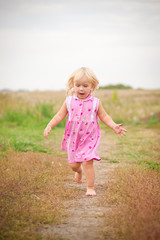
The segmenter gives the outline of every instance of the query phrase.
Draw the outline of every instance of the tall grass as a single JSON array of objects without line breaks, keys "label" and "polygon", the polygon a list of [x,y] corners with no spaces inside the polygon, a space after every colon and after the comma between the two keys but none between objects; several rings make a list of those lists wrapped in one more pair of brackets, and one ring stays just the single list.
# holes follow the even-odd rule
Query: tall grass
[{"label": "tall grass", "polygon": [[160,96],[160,92],[159,90],[155,91],[147,90],[149,91],[129,90],[100,90],[96,92],[95,93],[96,96],[101,99],[103,106],[109,115],[117,122],[122,122],[128,125],[138,125],[143,124],[141,125],[147,124],[148,126],[148,122],[154,117],[154,121],[159,122],[159,120],[156,116],[156,114],[160,112],[159,108]]},{"label": "tall grass", "polygon": [[149,239],[156,240],[160,239],[160,175],[154,171],[147,171],[137,166],[127,166],[118,168],[112,173],[114,177],[114,181],[107,183],[104,195],[104,202],[112,205],[112,211],[109,215],[107,211],[105,215],[106,220],[106,224],[105,235],[107,239],[121,240],[144,240]]},{"label": "tall grass", "polygon": [[[157,118],[157,113],[159,113],[160,91],[158,90],[118,90],[99,90],[95,91],[94,95],[99,98],[102,102],[103,106],[107,112],[107,113],[111,115],[115,122],[122,122],[128,125],[150,124],[148,125],[150,126],[155,123],[159,123],[159,118]],[[4,112],[9,112],[16,111],[25,113],[27,108],[29,112],[33,117],[33,108],[34,110],[34,116],[36,120],[45,121],[46,117],[47,119],[45,123],[50,119],[48,118],[53,116],[58,109],[59,109],[65,98],[65,91],[59,92],[42,92],[14,93],[6,94],[0,93],[0,116],[4,116]],[[64,127],[64,122],[61,126],[61,124],[58,126]]]},{"label": "tall grass", "polygon": [[[25,100],[21,98],[15,97],[15,95],[10,94],[6,94],[0,93],[0,122],[3,124],[5,122],[8,124],[12,124],[16,126],[22,125],[23,126],[27,126],[31,125],[32,126],[40,126],[43,125],[44,127],[47,122],[56,114],[55,107],[53,103],[44,102],[40,103],[41,102],[36,102],[32,107],[31,104]],[[58,126],[60,127],[64,127],[65,125],[65,121],[64,121]]]},{"label": "tall grass", "polygon": [[[33,108],[20,109],[22,108],[17,109],[13,109],[6,111],[2,112],[0,120],[1,124],[6,123],[13,126],[20,126],[20,125],[24,127],[28,126],[41,127],[41,126],[45,127],[45,126],[51,119],[55,114],[54,110],[54,106],[51,104],[44,103],[40,104],[36,104]],[[62,123],[57,126],[59,127],[64,127],[65,125],[65,121],[62,122]]]}]

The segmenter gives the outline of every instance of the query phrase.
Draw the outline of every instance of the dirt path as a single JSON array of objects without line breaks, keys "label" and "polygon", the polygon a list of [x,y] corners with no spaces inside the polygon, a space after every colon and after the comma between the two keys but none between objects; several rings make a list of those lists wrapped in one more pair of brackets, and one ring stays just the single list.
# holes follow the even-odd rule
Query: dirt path
[{"label": "dirt path", "polygon": [[110,147],[111,147],[103,131],[102,133],[100,151],[102,159],[100,162],[94,162],[96,177],[95,188],[98,196],[92,197],[85,197],[86,187],[86,183],[83,177],[83,182],[80,186],[75,183],[68,183],[68,187],[72,187],[76,185],[79,189],[79,199],[74,199],[70,201],[64,202],[69,212],[70,216],[65,219],[62,224],[56,225],[51,225],[46,228],[41,229],[40,233],[43,235],[49,235],[58,239],[81,240],[97,240],[102,239],[102,230],[104,227],[104,211],[110,211],[110,207],[105,206],[105,208],[99,204],[102,196],[103,196],[104,186],[108,179],[108,174],[111,170],[117,166],[117,164],[113,164],[109,163],[105,160],[103,160],[103,157]]}]

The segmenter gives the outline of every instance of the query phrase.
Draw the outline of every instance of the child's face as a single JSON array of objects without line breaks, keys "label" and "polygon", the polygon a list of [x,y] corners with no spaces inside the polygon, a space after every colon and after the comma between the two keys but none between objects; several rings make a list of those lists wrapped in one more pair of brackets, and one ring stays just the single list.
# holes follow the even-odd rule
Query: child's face
[{"label": "child's face", "polygon": [[80,79],[75,81],[74,83],[74,87],[75,93],[79,99],[83,100],[86,99],[93,89],[92,90],[92,85],[91,83],[85,75]]}]

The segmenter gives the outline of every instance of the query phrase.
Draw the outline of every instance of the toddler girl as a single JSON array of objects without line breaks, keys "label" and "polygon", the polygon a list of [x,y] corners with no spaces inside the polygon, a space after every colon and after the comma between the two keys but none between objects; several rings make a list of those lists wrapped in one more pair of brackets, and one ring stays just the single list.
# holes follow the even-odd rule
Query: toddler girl
[{"label": "toddler girl", "polygon": [[113,129],[115,133],[119,136],[125,135],[126,129],[122,128],[122,124],[116,124],[109,115],[105,112],[99,99],[90,94],[95,90],[99,83],[96,77],[92,71],[87,68],[83,67],[76,70],[70,77],[68,81],[68,85],[67,98],[58,112],[52,119],[47,126],[44,131],[44,137],[47,138],[49,133],[53,127],[57,125],[67,116],[66,126],[64,136],[62,143],[62,149],[65,149],[68,153],[68,160],[71,167],[74,172],[75,170],[75,178],[78,183],[82,183],[82,165],[85,176],[87,185],[87,189],[86,196],[92,196],[96,195],[94,187],[95,176],[93,164],[93,160],[101,161],[97,151],[100,139],[100,128],[98,118],[106,125]]}]

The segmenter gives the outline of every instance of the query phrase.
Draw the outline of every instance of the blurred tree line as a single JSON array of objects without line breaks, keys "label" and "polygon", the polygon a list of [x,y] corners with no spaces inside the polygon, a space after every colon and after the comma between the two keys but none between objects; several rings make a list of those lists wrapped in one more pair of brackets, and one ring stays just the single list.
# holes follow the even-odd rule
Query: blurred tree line
[{"label": "blurred tree line", "polygon": [[100,86],[99,89],[134,89],[130,86],[121,84],[108,84],[110,85]]}]

